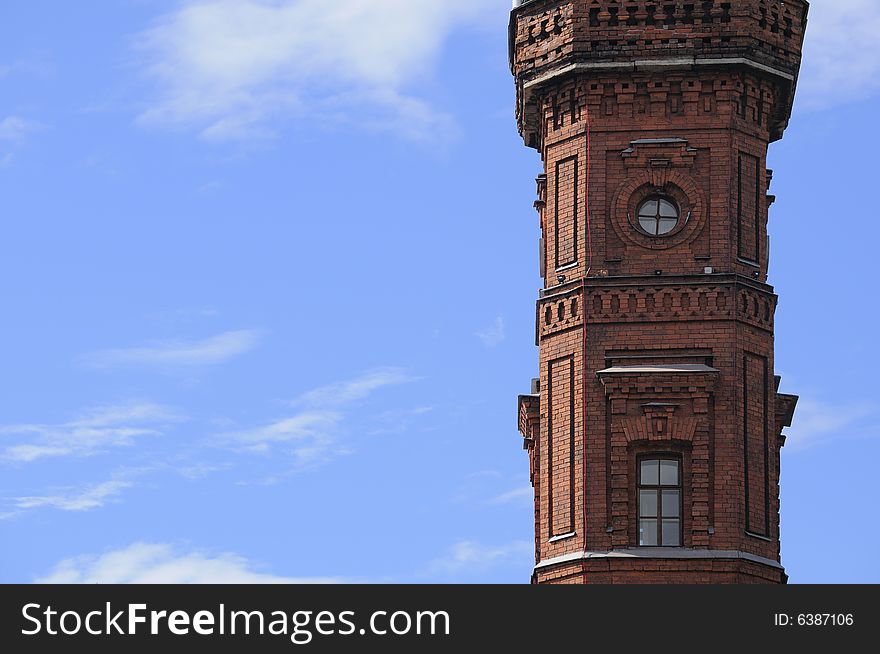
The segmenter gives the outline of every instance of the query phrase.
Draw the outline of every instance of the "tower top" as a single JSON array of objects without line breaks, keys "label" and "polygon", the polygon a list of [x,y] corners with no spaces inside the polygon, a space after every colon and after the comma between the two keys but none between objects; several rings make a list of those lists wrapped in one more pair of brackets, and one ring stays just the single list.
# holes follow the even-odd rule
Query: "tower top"
[{"label": "tower top", "polygon": [[541,89],[558,82],[561,77],[576,74],[596,77],[613,73],[742,68],[773,81],[779,90],[770,126],[771,141],[781,138],[790,118],[800,64],[809,3],[805,0],[693,0],[687,1],[635,0],[514,0],[510,23],[510,65],[517,82],[517,114],[520,130],[527,143],[534,142],[531,137],[539,127],[534,121],[530,106]]}]

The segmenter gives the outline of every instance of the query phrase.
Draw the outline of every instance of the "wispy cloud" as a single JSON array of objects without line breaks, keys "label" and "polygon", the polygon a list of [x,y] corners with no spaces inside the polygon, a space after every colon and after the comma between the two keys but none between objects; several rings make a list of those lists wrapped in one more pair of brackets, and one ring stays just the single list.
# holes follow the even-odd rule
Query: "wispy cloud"
[{"label": "wispy cloud", "polygon": [[29,135],[43,129],[43,125],[35,121],[30,120],[17,116],[8,116],[0,120],[0,141],[15,142],[19,142],[25,139]]},{"label": "wispy cloud", "polygon": [[101,407],[88,411],[78,418],[62,424],[24,424],[0,426],[0,437],[17,442],[4,448],[0,457],[9,462],[28,463],[51,457],[95,455],[113,448],[132,445],[138,438],[162,434],[158,427],[181,419],[168,408],[148,402],[134,402],[120,405]]},{"label": "wispy cloud", "polygon": [[322,462],[351,453],[351,448],[340,441],[341,427],[352,407],[382,388],[411,382],[416,380],[400,368],[380,368],[353,379],[326,385],[305,393],[292,403],[299,411],[256,428],[232,432],[225,435],[223,440],[244,451],[260,454],[268,454],[280,449],[291,457],[297,465],[304,466]]},{"label": "wispy cloud", "polygon": [[[38,122],[12,115],[0,119],[0,155],[0,170],[10,168],[15,158],[13,150],[18,147],[32,134],[44,130],[45,126]],[[2,67],[0,67],[0,79],[4,76]]]},{"label": "wispy cloud", "polygon": [[36,580],[36,583],[69,584],[283,584],[338,583],[345,580],[333,577],[284,577],[256,571],[253,564],[244,557],[230,553],[214,555],[199,551],[183,552],[168,544],[136,543],[124,548],[110,551],[100,555],[89,555],[62,560],[48,575]]},{"label": "wispy cloud", "polygon": [[[372,426],[368,429],[367,434],[373,436],[407,433],[417,428],[421,431],[437,428],[436,424],[428,426],[424,424],[423,418],[434,411],[434,407],[428,406],[421,406],[413,408],[392,409],[381,412],[370,419]],[[422,423],[417,427],[417,423]]]},{"label": "wispy cloud", "polygon": [[506,337],[504,319],[499,315],[495,320],[493,324],[476,332],[476,336],[481,340],[486,347],[493,348],[502,343]]},{"label": "wispy cloud", "polygon": [[534,491],[531,486],[524,486],[522,487],[513,489],[500,494],[491,499],[488,503],[499,505],[515,503],[531,503],[534,496]]},{"label": "wispy cloud", "polygon": [[786,449],[801,450],[835,440],[865,437],[880,437],[880,408],[875,403],[867,402],[832,404],[806,398],[799,400],[792,425],[784,431],[788,436]]},{"label": "wispy cloud", "polygon": [[196,306],[166,309],[162,309],[148,313],[150,319],[172,327],[183,325],[189,326],[195,324],[199,324],[211,319],[217,318],[221,316],[221,312],[218,308],[208,305]]},{"label": "wispy cloud", "polygon": [[349,449],[337,443],[337,428],[343,418],[342,414],[335,412],[307,411],[289,417],[280,419],[255,429],[236,433],[232,435],[235,442],[244,450],[251,453],[268,454],[280,446],[300,465],[308,465],[346,454]]},{"label": "wispy cloud", "polygon": [[32,77],[44,77],[52,73],[54,68],[51,62],[51,52],[47,51],[31,51],[26,55],[7,62],[0,62],[0,79],[16,74],[26,75]]},{"label": "wispy cloud", "polygon": [[880,4],[875,0],[814,0],[811,4],[809,23],[806,40],[802,75],[800,81],[799,98],[805,105],[817,108],[826,108],[873,94],[880,90],[880,50],[877,46],[877,36],[880,31]]},{"label": "wispy cloud", "polygon": [[374,392],[384,387],[406,383],[417,380],[399,368],[382,368],[367,373],[355,379],[331,384],[309,391],[296,400],[296,404],[325,407],[342,406],[365,398]]},{"label": "wispy cloud", "polygon": [[29,496],[14,498],[13,505],[18,510],[25,510],[43,508],[51,508],[66,511],[78,512],[92,510],[103,506],[118,497],[122,492],[134,485],[131,481],[119,480],[111,480],[72,493],[41,496]]},{"label": "wispy cloud", "polygon": [[145,346],[103,350],[86,355],[80,359],[85,364],[92,367],[102,369],[130,367],[143,367],[172,369],[204,367],[224,363],[251,350],[256,347],[262,334],[256,330],[239,330],[226,332],[206,339],[194,341],[172,341],[158,342]]},{"label": "wispy cloud", "polygon": [[196,463],[191,465],[184,465],[170,466],[172,470],[186,479],[193,481],[204,479],[213,474],[227,470],[233,467],[231,463],[212,464],[208,463]]},{"label": "wispy cloud", "polygon": [[481,573],[498,566],[522,566],[527,575],[531,565],[534,552],[534,543],[520,540],[500,545],[486,545],[478,542],[465,540],[454,544],[446,555],[432,562],[429,566],[427,575],[440,578],[465,573],[472,575]]},{"label": "wispy cloud", "polygon": [[456,28],[505,10],[494,0],[445,0],[441,2],[417,2],[406,0],[187,0],[175,11],[160,18],[152,28],[139,35],[137,43],[150,76],[159,84],[160,99],[139,118],[146,124],[194,126],[203,138],[215,141],[262,138],[273,135],[272,122],[282,116],[310,114],[392,129],[404,136],[419,139],[428,137],[439,128],[450,128],[450,119],[405,90],[408,84],[427,74],[450,33]]},{"label": "wispy cloud", "polygon": [[520,479],[513,479],[497,470],[483,470],[466,475],[462,480],[451,497],[451,501],[456,504],[465,505],[470,509],[485,510],[489,507],[509,506],[524,507],[531,505],[534,496],[532,487],[527,483],[523,485],[516,484]]}]

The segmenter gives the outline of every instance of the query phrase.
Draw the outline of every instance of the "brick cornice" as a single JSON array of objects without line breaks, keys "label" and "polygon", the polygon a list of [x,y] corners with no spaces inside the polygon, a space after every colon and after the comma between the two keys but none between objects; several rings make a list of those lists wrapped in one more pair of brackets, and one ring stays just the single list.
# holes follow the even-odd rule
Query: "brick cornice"
[{"label": "brick cornice", "polygon": [[534,107],[535,92],[548,85],[557,86],[563,77],[574,75],[633,74],[640,72],[712,70],[743,70],[772,82],[778,90],[771,126],[772,140],[781,138],[791,113],[807,21],[808,3],[803,0],[742,0],[736,3],[710,3],[707,11],[702,5],[668,5],[647,3],[636,0],[629,4],[597,0],[531,0],[513,7],[509,28],[509,53],[511,70],[517,79],[519,128],[528,145],[537,145],[538,135]]},{"label": "brick cornice", "polygon": [[673,321],[738,321],[766,331],[772,331],[778,297],[770,286],[736,274],[723,275],[713,274],[687,276],[597,277],[586,280],[586,298],[583,293],[582,281],[576,280],[542,293],[537,303],[537,343],[550,336],[582,326],[585,314],[588,324],[635,323]]}]

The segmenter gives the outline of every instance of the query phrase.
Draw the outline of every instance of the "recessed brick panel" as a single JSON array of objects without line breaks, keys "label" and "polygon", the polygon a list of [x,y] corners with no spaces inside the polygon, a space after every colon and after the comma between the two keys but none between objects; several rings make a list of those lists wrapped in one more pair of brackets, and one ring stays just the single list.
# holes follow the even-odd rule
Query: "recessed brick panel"
[{"label": "recessed brick panel", "polygon": [[759,263],[761,257],[760,248],[761,234],[760,207],[761,203],[760,194],[760,162],[758,158],[746,153],[740,153],[738,162],[737,215],[737,228],[738,256],[749,261]]},{"label": "recessed brick panel", "polygon": [[550,538],[572,532],[574,524],[574,450],[575,442],[574,423],[574,392],[575,382],[573,357],[566,357],[548,363],[548,394],[550,411],[548,425],[548,479],[550,490]]},{"label": "recessed brick panel", "polygon": [[555,203],[554,222],[555,264],[557,269],[576,263],[577,259],[578,210],[579,171],[578,158],[574,156],[557,162],[555,176]]},{"label": "recessed brick panel", "polygon": [[767,358],[746,352],[744,359],[743,391],[744,469],[745,473],[744,494],[744,503],[746,507],[746,528],[751,533],[769,537],[769,463],[768,366]]}]

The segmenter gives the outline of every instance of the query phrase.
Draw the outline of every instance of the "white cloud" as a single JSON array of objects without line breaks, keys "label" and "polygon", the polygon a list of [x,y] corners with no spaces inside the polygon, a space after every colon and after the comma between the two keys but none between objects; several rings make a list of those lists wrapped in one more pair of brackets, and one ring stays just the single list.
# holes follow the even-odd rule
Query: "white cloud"
[{"label": "white cloud", "polygon": [[181,553],[169,544],[136,543],[127,547],[102,554],[72,558],[62,561],[45,577],[37,579],[35,583],[68,584],[281,584],[340,583],[341,579],[329,577],[312,577],[306,578],[282,577],[256,571],[248,560],[235,554],[222,554],[213,556],[198,551]]},{"label": "white cloud", "polygon": [[316,406],[339,406],[351,403],[366,398],[375,391],[387,386],[396,385],[410,382],[416,380],[400,368],[382,368],[367,373],[355,379],[332,384],[315,389],[304,394],[295,403],[302,404]]},{"label": "white cloud", "polygon": [[[0,144],[6,144],[7,151],[0,151],[0,171],[9,168],[13,163],[15,156],[10,149],[20,145],[28,137],[33,133],[40,131],[45,128],[42,124],[16,116],[8,116],[4,118],[0,118]],[[0,78],[11,69],[7,68],[5,72],[2,66],[0,66]]]},{"label": "white cloud", "polygon": [[19,142],[32,133],[40,130],[44,127],[39,123],[16,116],[8,116],[0,120],[0,141]]},{"label": "white cloud", "polygon": [[25,424],[0,426],[0,436],[19,440],[21,442],[5,447],[0,457],[10,462],[27,463],[50,457],[94,455],[112,448],[132,445],[137,438],[160,435],[157,426],[181,419],[168,409],[157,404],[141,402],[100,407],[87,412],[77,419],[57,425],[37,424]]},{"label": "white cloud", "polygon": [[524,486],[500,494],[490,500],[490,504],[531,503],[534,496],[534,491],[531,486]]},{"label": "white cloud", "polygon": [[339,445],[336,438],[337,428],[344,416],[336,412],[307,411],[287,418],[283,418],[253,430],[234,433],[231,438],[245,451],[260,454],[268,454],[280,446],[294,458],[296,463],[303,466],[324,461],[348,453],[348,448]]},{"label": "white cloud", "polygon": [[160,18],[152,28],[138,36],[138,46],[146,60],[147,71],[161,88],[159,101],[140,116],[143,122],[197,127],[204,139],[219,140],[261,138],[272,134],[271,120],[284,115],[317,115],[342,117],[394,129],[408,137],[423,138],[436,129],[449,128],[449,119],[406,91],[407,85],[428,74],[447,37],[456,27],[508,10],[496,0],[332,0],[187,0],[175,11]]},{"label": "white cloud", "polygon": [[[866,402],[834,405],[808,399],[801,399],[797,405],[792,426],[783,430],[787,436],[786,449],[798,450],[821,444],[831,440],[872,436],[880,436],[880,428],[877,423],[878,408],[871,403]],[[871,419],[874,424],[865,424],[865,419]]]},{"label": "white cloud", "polygon": [[526,571],[530,570],[531,562],[534,552],[534,543],[526,541],[514,541],[507,544],[496,546],[486,545],[472,541],[460,541],[452,546],[446,556],[432,562],[429,567],[429,575],[438,576],[452,575],[460,573],[478,573],[500,565],[523,565]]},{"label": "white cloud", "polygon": [[493,348],[503,342],[506,337],[504,321],[502,317],[498,316],[492,325],[476,332],[476,336],[481,340],[486,347]]},{"label": "white cloud", "polygon": [[73,494],[41,496],[19,497],[14,499],[15,509],[24,510],[42,508],[52,508],[65,511],[81,512],[99,508],[120,495],[122,491],[134,486],[132,482],[120,480],[114,480],[92,486]]},{"label": "white cloud", "polygon": [[82,357],[82,361],[88,365],[97,368],[140,367],[171,368],[190,368],[214,365],[226,362],[255,348],[259,341],[261,333],[255,330],[239,330],[226,332],[203,340],[186,342],[182,341],[162,342],[140,347],[113,349],[96,352]]},{"label": "white cloud", "polygon": [[244,451],[260,454],[272,453],[280,448],[292,456],[298,465],[310,465],[351,453],[351,449],[339,440],[341,428],[351,406],[363,400],[384,387],[416,381],[400,368],[382,368],[367,373],[357,378],[320,387],[306,393],[293,402],[294,406],[301,407],[300,411],[257,428],[225,434],[225,439]]},{"label": "white cloud", "polygon": [[17,58],[8,63],[0,63],[0,79],[13,75],[22,74],[31,77],[44,77],[48,75],[52,72],[54,67],[51,63],[51,53],[48,51],[38,51],[30,51],[26,56]]},{"label": "white cloud", "polygon": [[434,407],[428,406],[420,406],[415,408],[393,409],[384,411],[372,417],[370,421],[374,425],[369,428],[366,433],[371,436],[398,434],[410,432],[414,430],[423,431],[437,428],[437,424],[425,425],[422,419],[434,411]]},{"label": "white cloud", "polygon": [[824,108],[868,96],[880,89],[880,48],[876,47],[880,31],[880,4],[875,0],[814,0],[811,4],[799,92],[799,98],[807,107]]},{"label": "white cloud", "polygon": [[188,480],[193,481],[204,479],[213,474],[227,470],[233,467],[231,463],[214,464],[206,463],[198,463],[191,465],[185,465],[174,467],[172,465],[172,470]]}]

